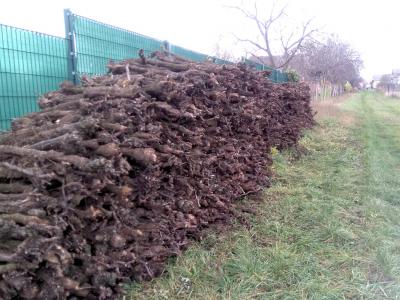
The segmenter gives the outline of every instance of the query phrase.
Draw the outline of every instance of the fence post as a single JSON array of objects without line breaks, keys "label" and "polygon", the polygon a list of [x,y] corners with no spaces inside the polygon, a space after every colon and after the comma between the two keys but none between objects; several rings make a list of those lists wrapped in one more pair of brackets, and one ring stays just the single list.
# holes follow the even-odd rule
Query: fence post
[{"label": "fence post", "polygon": [[162,43],[165,51],[169,52],[170,54],[171,52],[171,44],[166,40],[165,39]]},{"label": "fence post", "polygon": [[67,49],[68,71],[68,76],[73,83],[76,84],[78,83],[77,67],[76,50],[74,30],[73,17],[71,10],[67,9],[64,10],[65,32],[67,43]]}]

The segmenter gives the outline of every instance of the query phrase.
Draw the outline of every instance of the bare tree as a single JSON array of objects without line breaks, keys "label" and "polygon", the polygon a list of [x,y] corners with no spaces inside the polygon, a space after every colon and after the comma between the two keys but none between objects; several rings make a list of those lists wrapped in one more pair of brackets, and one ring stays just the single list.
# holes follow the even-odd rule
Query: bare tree
[{"label": "bare tree", "polygon": [[[303,23],[296,26],[292,29],[290,33],[286,34],[284,32],[285,25],[282,21],[287,18],[287,5],[278,8],[277,1],[274,1],[271,10],[268,14],[264,14],[258,10],[257,2],[255,2],[252,11],[239,6],[231,6],[231,8],[238,10],[247,18],[251,20],[256,25],[261,42],[247,38],[241,38],[237,37],[239,41],[251,44],[258,52],[260,51],[269,58],[269,66],[276,68],[282,68],[286,69],[306,41],[311,40],[313,36],[318,30],[313,24],[312,19],[309,19]],[[279,45],[277,50],[274,42],[274,41],[279,40]],[[258,58],[260,55],[252,55]],[[281,56],[277,60],[277,55]],[[263,63],[265,61],[261,60],[259,61]]]}]

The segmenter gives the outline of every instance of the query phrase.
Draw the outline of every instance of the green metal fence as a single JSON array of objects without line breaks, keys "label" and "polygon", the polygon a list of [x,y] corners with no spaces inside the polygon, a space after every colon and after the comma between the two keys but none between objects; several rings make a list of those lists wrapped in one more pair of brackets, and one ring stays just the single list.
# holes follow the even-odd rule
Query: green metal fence
[{"label": "green metal fence", "polygon": [[171,45],[169,51],[170,49],[170,52],[182,57],[195,61],[202,62],[208,60],[209,60],[217,64],[233,64],[232,62],[214,57],[204,54],[178,46],[174,45]]},{"label": "green metal fence", "polygon": [[223,65],[224,64],[233,64],[235,63],[222,59],[218,58],[214,58],[214,63]]},{"label": "green metal fence", "polygon": [[[106,24],[71,13],[68,9],[65,12],[67,35],[71,37],[70,41],[72,44],[70,47],[75,53],[75,70],[78,76],[85,74],[92,75],[100,75],[106,73],[106,64],[110,59],[116,61],[131,58],[136,58],[140,49],[143,49],[146,55],[154,51],[168,47],[170,52],[189,59],[200,62],[209,59],[208,55],[191,50],[156,39],[123,29]],[[221,64],[231,63],[217,58],[215,62]],[[70,60],[74,60],[73,56]]]},{"label": "green metal fence", "polygon": [[139,50],[143,49],[146,55],[154,51],[159,50],[163,47],[163,41],[155,39],[133,32],[89,19],[66,11],[69,16],[70,28],[72,31],[70,35],[74,43],[76,60],[76,73],[80,76],[84,74],[91,75],[101,75],[106,73],[106,65],[110,59],[115,60],[120,60],[138,57]]},{"label": "green metal fence", "polygon": [[170,49],[171,53],[173,53],[179,56],[184,57],[191,60],[199,62],[205,61],[207,60],[209,56],[201,53],[184,48],[179,46],[173,45],[171,45]]},{"label": "green metal fence", "polygon": [[257,63],[253,61],[246,59],[244,61],[245,63],[253,66],[257,70],[258,70],[262,71],[267,70],[271,71],[269,78],[272,81],[276,83],[282,83],[290,81],[286,73],[281,71],[262,64]]},{"label": "green metal fence", "polygon": [[8,26],[0,24],[0,131],[7,130],[10,128],[10,121],[14,118],[19,117],[31,112],[38,110],[37,101],[38,97],[44,93],[58,88],[60,82],[68,79],[66,43],[65,39]]},{"label": "green metal fence", "polygon": [[[232,63],[175,45],[171,45],[166,42],[73,14],[69,10],[65,10],[64,15],[66,34],[66,38],[56,37],[0,24],[0,131],[9,129],[11,120],[31,112],[38,110],[37,101],[39,96],[49,91],[57,89],[58,85],[65,80],[71,80],[75,83],[79,82],[79,77],[85,74],[90,76],[106,74],[106,64],[111,60],[120,60],[137,57],[139,50],[143,49],[146,55],[154,51],[167,48],[173,53],[195,61],[204,61],[211,58],[216,64],[229,64]],[[254,65],[257,70],[271,69],[270,79],[275,82],[286,82],[288,79],[286,73],[246,60],[245,62]]]}]

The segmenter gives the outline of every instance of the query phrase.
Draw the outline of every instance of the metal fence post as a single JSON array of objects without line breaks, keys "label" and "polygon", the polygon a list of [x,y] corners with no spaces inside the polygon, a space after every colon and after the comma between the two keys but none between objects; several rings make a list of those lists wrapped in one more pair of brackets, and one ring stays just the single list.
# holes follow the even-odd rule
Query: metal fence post
[{"label": "metal fence post", "polygon": [[171,51],[171,44],[166,40],[162,42],[164,43],[163,44],[164,50],[170,53]]},{"label": "metal fence post", "polygon": [[68,71],[68,75],[70,79],[74,84],[78,84],[77,65],[77,59],[76,52],[75,37],[73,19],[73,15],[71,11],[72,10],[66,9],[64,11],[65,31],[67,43],[67,49]]}]

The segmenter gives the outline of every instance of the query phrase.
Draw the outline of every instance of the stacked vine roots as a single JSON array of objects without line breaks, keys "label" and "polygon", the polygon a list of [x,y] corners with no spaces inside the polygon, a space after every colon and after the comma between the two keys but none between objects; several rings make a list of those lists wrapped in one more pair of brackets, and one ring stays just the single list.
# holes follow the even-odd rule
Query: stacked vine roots
[{"label": "stacked vine roots", "polygon": [[268,184],[271,146],[285,148],[296,144],[303,129],[313,124],[308,88],[301,84],[275,85],[265,78],[265,73],[256,72],[243,65],[217,65],[210,63],[194,63],[175,56],[157,52],[151,57],[109,64],[110,75],[96,78],[82,78],[82,86],[63,83],[59,91],[48,93],[39,102],[41,111],[14,121],[12,132],[0,135],[0,299],[114,299],[121,291],[121,284],[129,280],[146,280],[161,274],[167,258],[180,253],[186,246],[190,238],[199,236],[200,230],[216,222],[226,223],[233,214],[233,202],[242,196],[258,191]]}]

